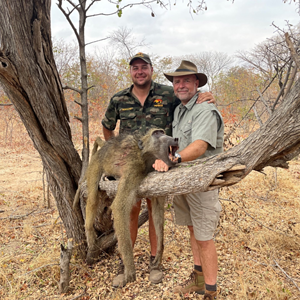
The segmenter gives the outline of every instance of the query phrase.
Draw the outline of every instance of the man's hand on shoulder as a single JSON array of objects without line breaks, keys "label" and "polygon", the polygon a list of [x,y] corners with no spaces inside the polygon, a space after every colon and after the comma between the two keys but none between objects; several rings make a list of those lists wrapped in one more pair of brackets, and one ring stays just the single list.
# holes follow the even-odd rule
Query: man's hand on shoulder
[{"label": "man's hand on shoulder", "polygon": [[213,92],[203,92],[198,94],[198,98],[196,102],[197,103],[199,104],[205,102],[206,100],[209,104],[210,103],[216,104],[216,101],[212,93]]}]

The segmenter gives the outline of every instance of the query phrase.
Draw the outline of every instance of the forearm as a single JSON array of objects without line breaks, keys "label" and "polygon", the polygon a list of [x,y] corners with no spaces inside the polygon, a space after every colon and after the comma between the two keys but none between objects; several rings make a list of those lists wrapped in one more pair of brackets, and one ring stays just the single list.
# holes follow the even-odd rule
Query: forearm
[{"label": "forearm", "polygon": [[204,154],[207,149],[208,145],[207,142],[200,140],[196,140],[181,151],[179,153],[181,157],[181,160],[182,162],[191,161],[198,158],[200,156]]},{"label": "forearm", "polygon": [[102,129],[105,141],[106,141],[115,136],[115,135],[114,131],[109,130],[102,125],[102,128],[104,129]]}]

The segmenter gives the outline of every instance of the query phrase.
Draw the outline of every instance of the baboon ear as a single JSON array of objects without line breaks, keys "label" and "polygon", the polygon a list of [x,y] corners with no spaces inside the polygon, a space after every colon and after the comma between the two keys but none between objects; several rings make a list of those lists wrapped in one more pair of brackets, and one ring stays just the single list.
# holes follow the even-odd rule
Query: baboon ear
[{"label": "baboon ear", "polygon": [[160,137],[165,134],[164,130],[160,129],[156,129],[158,130],[154,130],[152,133],[152,137],[153,136],[157,138],[161,138]]},{"label": "baboon ear", "polygon": [[142,140],[139,140],[138,142],[138,146],[140,150],[144,150],[142,149],[144,148]]},{"label": "baboon ear", "polygon": [[158,130],[154,130],[152,134],[153,135],[164,135],[165,133],[165,131],[161,129],[156,129]]}]

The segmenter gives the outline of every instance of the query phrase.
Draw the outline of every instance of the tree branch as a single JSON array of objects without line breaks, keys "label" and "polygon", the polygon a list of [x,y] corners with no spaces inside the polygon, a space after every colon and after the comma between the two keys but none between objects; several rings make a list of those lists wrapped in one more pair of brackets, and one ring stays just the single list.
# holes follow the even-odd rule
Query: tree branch
[{"label": "tree branch", "polygon": [[74,115],[74,119],[76,119],[80,121],[81,122],[83,122],[82,118],[75,116]]},{"label": "tree branch", "polygon": [[[125,8],[134,6],[143,5],[145,6],[152,3],[157,3],[157,1],[155,0],[151,0],[146,2],[144,1],[137,3],[132,3],[125,5],[124,6],[119,8],[113,12],[109,13],[100,13],[91,15],[87,15],[86,18],[101,16],[110,16],[116,14],[120,11],[124,10]],[[159,1],[162,6],[164,4],[160,1]]]},{"label": "tree branch", "polygon": [[287,71],[286,74],[285,80],[282,86],[280,91],[277,96],[276,101],[275,99],[273,106],[272,105],[272,110],[273,112],[275,108],[278,103],[279,100],[282,95],[283,97],[284,91],[285,90],[290,74],[292,65],[292,61],[291,60]]},{"label": "tree branch", "polygon": [[74,99],[74,103],[79,104],[77,105],[81,106],[83,105],[79,102],[75,100]]},{"label": "tree branch", "polygon": [[110,38],[111,37],[107,37],[102,39],[101,39],[90,42],[85,44],[85,46],[98,42],[106,40]]},{"label": "tree branch", "polygon": [[94,85],[92,85],[88,87],[87,90],[87,91],[96,86]]},{"label": "tree branch", "polygon": [[62,0],[58,0],[58,1],[57,5],[62,12],[65,16],[68,22],[73,30],[78,41],[78,43],[80,43],[80,39],[79,34],[71,19],[70,20],[70,15],[73,11],[69,13],[66,13],[66,12],[62,6]]},{"label": "tree branch", "polygon": [[275,259],[273,259],[273,260],[275,264],[284,274],[291,282],[292,280],[292,282],[299,291],[300,291],[300,288],[299,287],[293,279],[282,269]]},{"label": "tree branch", "polygon": [[64,90],[69,89],[74,91],[80,94],[81,94],[84,92],[80,89],[79,89],[66,85],[64,86],[63,87]]},{"label": "tree branch", "polygon": [[300,69],[300,59],[299,55],[298,55],[293,43],[292,42],[288,33],[287,31],[285,34],[285,39],[289,49],[292,57],[298,69]]}]

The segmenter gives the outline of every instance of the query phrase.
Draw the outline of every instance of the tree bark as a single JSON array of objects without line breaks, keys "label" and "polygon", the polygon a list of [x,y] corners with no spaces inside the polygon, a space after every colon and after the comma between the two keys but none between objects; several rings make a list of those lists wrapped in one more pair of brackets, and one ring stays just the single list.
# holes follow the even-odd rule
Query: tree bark
[{"label": "tree bark", "polygon": [[61,294],[63,293],[67,293],[69,289],[70,275],[70,262],[72,254],[73,248],[73,246],[72,241],[68,240],[67,246],[66,248],[61,244],[60,266],[60,277],[59,290]]},{"label": "tree bark", "polygon": [[79,252],[84,253],[86,246],[82,243],[85,239],[83,220],[80,210],[74,212],[72,205],[81,171],[81,160],[72,142],[67,109],[60,80],[53,57],[50,24],[50,0],[20,0],[16,1],[0,0],[0,81],[6,93],[18,112],[34,144],[42,159],[43,164],[48,175],[52,192],[56,200],[58,211],[65,227],[68,239],[73,238],[74,243],[79,247]]}]

